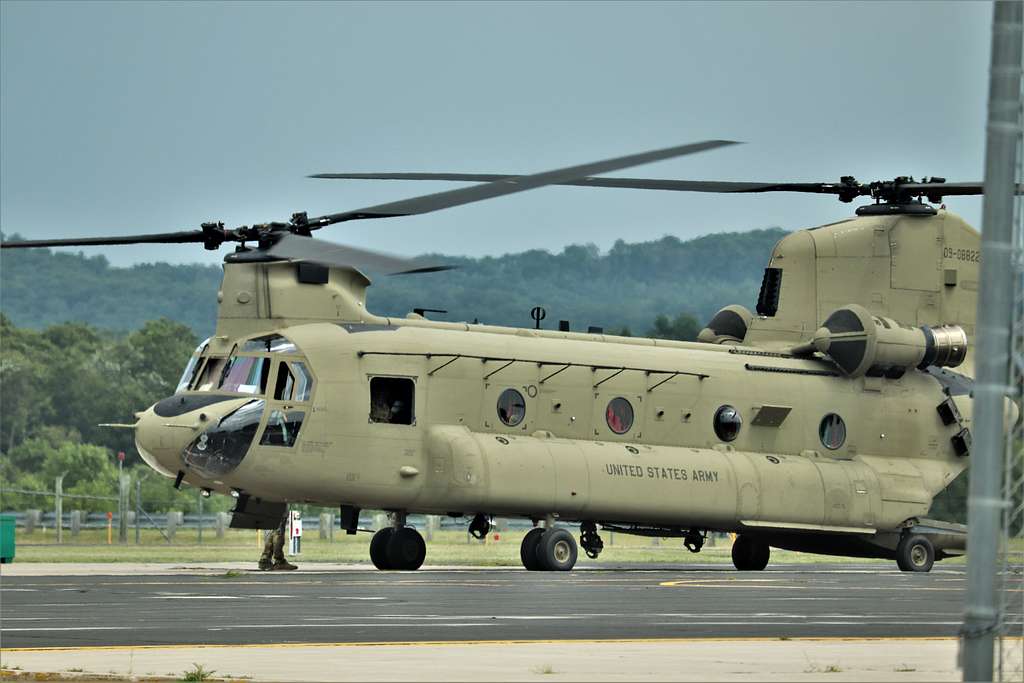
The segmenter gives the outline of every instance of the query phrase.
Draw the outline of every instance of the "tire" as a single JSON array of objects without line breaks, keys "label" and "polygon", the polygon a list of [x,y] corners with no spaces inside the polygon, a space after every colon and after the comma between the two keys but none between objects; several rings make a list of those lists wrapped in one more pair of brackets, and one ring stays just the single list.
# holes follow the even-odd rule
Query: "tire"
[{"label": "tire", "polygon": [[744,535],[739,535],[734,542],[732,548],[732,560],[736,569],[742,571],[760,571],[765,569],[769,561],[770,555],[770,548],[764,541]]},{"label": "tire", "polygon": [[897,547],[896,556],[898,568],[906,572],[929,572],[934,564],[935,556],[934,546],[926,536],[920,535],[905,535]]},{"label": "tire", "polygon": [[521,561],[525,569],[532,571],[538,571],[542,569],[537,557],[536,549],[540,539],[544,532],[544,529],[537,527],[527,532],[522,541],[520,553]]},{"label": "tire", "polygon": [[577,561],[578,551],[575,539],[568,530],[561,528],[551,528],[544,531],[539,538],[536,549],[536,558],[542,570],[553,571],[570,571]]},{"label": "tire", "polygon": [[394,532],[393,527],[386,527],[377,531],[372,538],[369,549],[371,561],[378,570],[388,570],[392,569],[387,556],[387,549],[388,543]]},{"label": "tire", "polygon": [[386,554],[390,568],[397,570],[407,570],[411,571],[419,569],[425,559],[426,551],[425,543],[419,532],[410,527],[404,527],[394,531],[386,545]]}]

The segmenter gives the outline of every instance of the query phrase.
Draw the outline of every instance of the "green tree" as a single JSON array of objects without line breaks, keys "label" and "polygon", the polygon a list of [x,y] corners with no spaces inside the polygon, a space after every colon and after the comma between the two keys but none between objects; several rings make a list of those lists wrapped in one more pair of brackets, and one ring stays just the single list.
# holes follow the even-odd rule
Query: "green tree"
[{"label": "green tree", "polygon": [[700,329],[700,325],[694,317],[686,313],[681,313],[671,319],[662,313],[655,318],[653,326],[648,332],[648,336],[654,338],[667,339],[683,341],[692,341],[696,339]]}]

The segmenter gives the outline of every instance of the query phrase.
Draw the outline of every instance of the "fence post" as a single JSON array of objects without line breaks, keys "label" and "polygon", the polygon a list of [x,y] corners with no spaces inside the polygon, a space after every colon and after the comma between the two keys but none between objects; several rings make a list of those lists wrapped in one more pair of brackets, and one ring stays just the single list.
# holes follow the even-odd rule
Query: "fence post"
[{"label": "fence post", "polygon": [[82,514],[82,510],[72,510],[70,514],[70,528],[72,537],[76,537],[80,534],[81,528]]},{"label": "fence post", "polygon": [[26,511],[24,519],[25,531],[26,534],[32,534],[40,523],[41,511],[37,509],[31,509]]},{"label": "fence post", "polygon": [[223,539],[225,534],[225,528],[228,522],[228,514],[223,512],[218,512],[216,519],[216,537],[219,539]]},{"label": "fence post", "polygon": [[169,542],[172,542],[174,538],[178,523],[178,515],[177,511],[168,511],[166,515],[166,534]]},{"label": "fence post", "polygon": [[202,544],[203,528],[203,496],[201,490],[197,490],[198,502],[198,524],[197,541],[200,546]]},{"label": "fence post", "polygon": [[119,532],[118,539],[120,544],[127,544],[128,518],[127,512],[129,505],[130,475],[121,474],[119,477]]},{"label": "fence post", "polygon": [[320,513],[319,518],[318,538],[321,540],[327,540],[329,531],[328,527],[329,521],[329,513]]},{"label": "fence post", "polygon": [[57,539],[57,543],[61,545],[63,538],[63,527],[62,518],[63,514],[62,497],[63,474],[55,478],[55,500],[54,504],[55,514],[55,526]]}]

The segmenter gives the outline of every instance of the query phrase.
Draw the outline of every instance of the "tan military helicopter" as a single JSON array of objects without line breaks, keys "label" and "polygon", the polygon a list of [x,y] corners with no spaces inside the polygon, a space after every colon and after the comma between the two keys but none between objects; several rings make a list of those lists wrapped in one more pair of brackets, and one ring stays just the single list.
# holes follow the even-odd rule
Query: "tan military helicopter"
[{"label": "tan military helicopter", "polygon": [[[406,523],[408,513],[471,516],[470,533],[483,536],[493,515],[534,520],[521,545],[522,564],[529,570],[571,570],[577,559],[577,541],[560,522],[579,522],[581,547],[592,558],[603,548],[599,530],[681,539],[697,553],[711,530],[736,532],[732,561],[741,571],[765,568],[771,547],[849,556],[894,558],[905,571],[928,571],[935,560],[964,551],[964,527],[924,519],[933,498],[965,469],[970,449],[971,385],[968,343],[974,329],[979,253],[979,234],[953,213],[931,207],[945,195],[981,194],[981,183],[914,182],[906,178],[865,186],[847,177],[837,184],[720,183],[592,177],[609,171],[732,144],[710,141],[527,176],[446,174],[329,174],[320,177],[392,177],[484,181],[474,186],[317,218],[295,213],[290,221],[225,230],[222,223],[204,223],[201,230],[152,235],[4,243],[3,248],[198,241],[211,250],[230,240],[242,243],[225,261],[216,333],[196,350],[174,395],[137,414],[136,441],[143,460],[162,474],[205,490],[237,496],[232,526],[273,529],[289,501],[339,507],[346,532],[356,533],[360,509],[387,509],[393,523],[371,539],[370,558],[379,569],[418,569],[426,555],[424,539]],[[417,214],[551,184],[725,192],[798,191],[875,198],[852,219],[790,234],[777,244],[768,262],[755,314],[735,304],[716,313],[696,343],[434,321],[415,311],[403,319],[375,316],[365,307],[368,280],[359,269],[423,273],[440,267],[315,240],[310,231],[343,221]]]}]

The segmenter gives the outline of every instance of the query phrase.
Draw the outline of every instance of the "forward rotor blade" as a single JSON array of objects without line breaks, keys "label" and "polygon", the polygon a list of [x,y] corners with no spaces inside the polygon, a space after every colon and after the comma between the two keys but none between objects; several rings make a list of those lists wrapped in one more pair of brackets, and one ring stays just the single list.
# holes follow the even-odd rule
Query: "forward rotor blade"
[{"label": "forward rotor blade", "polygon": [[144,235],[133,235],[102,237],[41,240],[9,241],[0,243],[0,248],[6,249],[46,247],[119,245],[150,243],[181,243],[204,242],[204,232],[200,230],[161,233]]},{"label": "forward rotor blade", "polygon": [[379,252],[342,245],[319,239],[284,233],[267,251],[273,257],[305,260],[326,266],[345,267],[354,267],[361,270],[375,271],[393,275],[433,272],[453,269],[453,266],[426,263],[418,259],[408,259]]},{"label": "forward rotor blade", "polygon": [[[944,196],[962,195],[980,195],[984,193],[984,184],[981,182],[963,182],[959,183],[906,183],[900,187],[915,193],[919,192],[923,194],[930,192],[936,192]],[[1024,184],[1017,184],[1015,194],[1024,194]]]},{"label": "forward rotor blade", "polygon": [[588,176],[709,150],[739,143],[732,141],[712,140],[636,154],[529,175],[507,177],[471,187],[446,191],[350,211],[309,219],[307,224],[311,230],[350,220],[401,216],[422,214],[519,192],[543,186],[564,183]]}]

